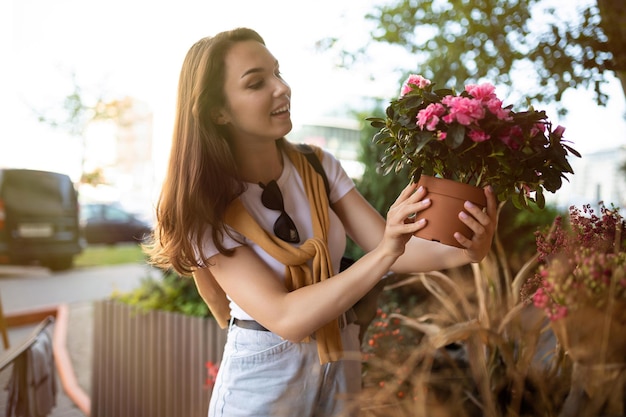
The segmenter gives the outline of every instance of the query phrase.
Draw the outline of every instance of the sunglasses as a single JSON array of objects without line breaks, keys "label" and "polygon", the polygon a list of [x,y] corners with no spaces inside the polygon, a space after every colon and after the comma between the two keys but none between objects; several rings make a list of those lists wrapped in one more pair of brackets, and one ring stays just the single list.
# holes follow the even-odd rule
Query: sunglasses
[{"label": "sunglasses", "polygon": [[277,237],[286,242],[293,243],[299,243],[300,239],[298,231],[293,221],[284,209],[284,199],[276,181],[272,180],[266,185],[259,183],[259,184],[263,190],[261,197],[261,201],[265,207],[272,210],[276,210],[281,212],[273,227],[274,233]]}]

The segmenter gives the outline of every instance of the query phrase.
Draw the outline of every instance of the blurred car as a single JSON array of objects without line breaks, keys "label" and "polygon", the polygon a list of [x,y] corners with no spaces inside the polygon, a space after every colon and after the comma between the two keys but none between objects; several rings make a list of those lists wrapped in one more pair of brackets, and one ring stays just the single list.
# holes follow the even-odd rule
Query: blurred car
[{"label": "blurred car", "polygon": [[37,262],[54,270],[62,270],[71,268],[75,257],[82,252],[84,243],[81,239],[79,225],[79,207],[76,189],[69,176],[57,172],[23,169],[0,169],[0,264],[27,264]]},{"label": "blurred car", "polygon": [[152,231],[152,227],[146,222],[135,215],[127,211],[117,204],[105,203],[85,203],[81,205],[80,217],[83,235],[89,245],[98,243],[109,244],[128,242],[141,243]]}]

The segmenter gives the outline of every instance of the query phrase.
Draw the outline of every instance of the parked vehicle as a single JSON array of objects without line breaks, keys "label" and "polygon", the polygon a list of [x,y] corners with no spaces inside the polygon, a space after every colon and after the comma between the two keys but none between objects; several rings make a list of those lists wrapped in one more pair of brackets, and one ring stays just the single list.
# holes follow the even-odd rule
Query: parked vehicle
[{"label": "parked vehicle", "polygon": [[26,264],[37,262],[54,270],[64,270],[72,267],[75,256],[82,252],[84,244],[81,240],[79,224],[79,207],[76,190],[69,176],[59,173],[46,171],[22,169],[0,169],[0,264]]},{"label": "parked vehicle", "polygon": [[142,220],[135,215],[125,210],[118,204],[100,203],[86,203],[81,205],[81,225],[83,234],[88,244],[95,244],[99,243],[110,244],[125,242],[132,242],[139,243],[152,232],[152,227],[146,222]]}]

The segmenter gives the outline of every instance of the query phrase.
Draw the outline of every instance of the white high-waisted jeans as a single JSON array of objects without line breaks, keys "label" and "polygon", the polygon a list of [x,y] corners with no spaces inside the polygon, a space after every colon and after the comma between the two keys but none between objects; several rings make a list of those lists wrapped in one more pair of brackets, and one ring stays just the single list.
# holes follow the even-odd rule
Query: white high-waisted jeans
[{"label": "white high-waisted jeans", "polygon": [[281,338],[272,332],[244,329],[231,324],[229,330],[224,352],[213,390],[208,413],[209,417],[351,417],[359,415],[354,399],[361,389],[361,359],[358,335],[359,326],[352,323],[341,330],[344,356],[341,361],[320,365],[315,339],[308,343],[292,343]]}]

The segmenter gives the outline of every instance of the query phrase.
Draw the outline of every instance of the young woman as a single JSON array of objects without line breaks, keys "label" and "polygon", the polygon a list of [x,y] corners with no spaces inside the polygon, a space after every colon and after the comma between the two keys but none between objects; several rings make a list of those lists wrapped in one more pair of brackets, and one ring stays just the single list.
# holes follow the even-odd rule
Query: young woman
[{"label": "young woman", "polygon": [[[254,30],[239,28],[199,40],[187,53],[180,75],[176,121],[168,170],[157,208],[158,225],[150,251],[154,263],[194,277],[198,290],[218,318],[228,317],[228,338],[211,400],[208,416],[333,416],[357,414],[351,402],[361,385],[358,327],[352,323],[350,308],[390,270],[401,273],[444,269],[481,260],[489,251],[495,227],[496,203],[490,188],[485,189],[488,202],[486,212],[468,202],[459,217],[475,232],[471,240],[457,233],[455,237],[465,250],[412,237],[426,223],[418,214],[430,204],[426,191],[411,183],[403,190],[384,218],[360,195],[338,161],[329,152],[317,152],[329,181],[328,199],[322,180],[296,147],[284,138],[292,128],[290,117],[291,89],[280,73],[278,61],[266,47],[262,38]],[[342,273],[339,265],[348,235],[367,253]]]}]

